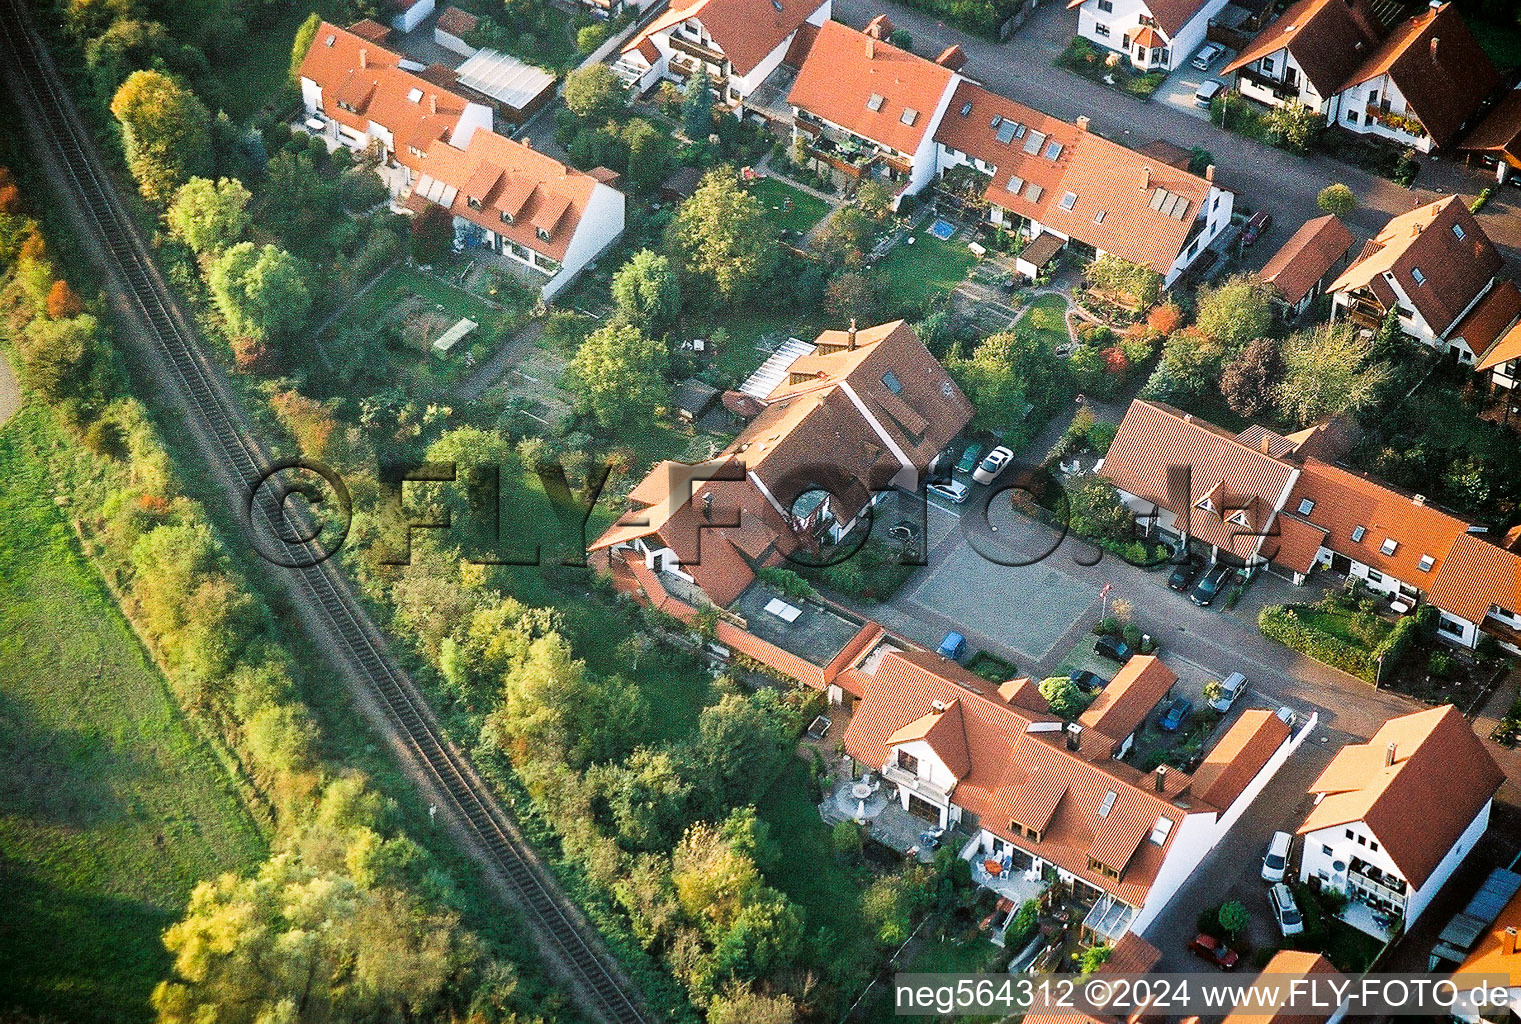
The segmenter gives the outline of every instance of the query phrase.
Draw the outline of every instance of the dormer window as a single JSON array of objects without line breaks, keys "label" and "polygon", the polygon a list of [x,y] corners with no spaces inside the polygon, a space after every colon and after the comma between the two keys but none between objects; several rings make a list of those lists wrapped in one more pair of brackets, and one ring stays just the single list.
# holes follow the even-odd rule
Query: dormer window
[{"label": "dormer window", "polygon": [[1380,547],[1380,551],[1383,555],[1390,556],[1394,554],[1399,545],[1398,541],[1393,538],[1386,538]]},{"label": "dormer window", "polygon": [[1434,565],[1434,557],[1428,554],[1423,554],[1419,563],[1419,569],[1423,572],[1430,572]]},{"label": "dormer window", "polygon": [[507,224],[514,224],[514,218],[512,214],[504,210],[499,212],[501,221]]},{"label": "dormer window", "polygon": [[471,196],[467,198],[467,204],[471,209],[480,210],[482,207],[481,199]]},{"label": "dormer window", "polygon": [[538,238],[543,241],[550,241],[551,233],[548,229],[542,228],[538,228],[536,233]]},{"label": "dormer window", "polygon": [[1121,872],[1103,863],[1094,857],[1090,856],[1088,860],[1088,864],[1089,870],[1100,874],[1107,878],[1115,880],[1119,880],[1121,876]]},{"label": "dormer window", "polygon": [[413,156],[420,159],[425,158],[426,154],[420,149],[418,147],[409,145],[408,148],[409,153]]}]

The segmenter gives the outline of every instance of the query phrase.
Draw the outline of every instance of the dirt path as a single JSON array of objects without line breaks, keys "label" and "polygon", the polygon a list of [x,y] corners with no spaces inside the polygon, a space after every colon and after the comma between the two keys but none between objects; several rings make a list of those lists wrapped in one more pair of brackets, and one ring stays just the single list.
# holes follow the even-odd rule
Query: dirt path
[{"label": "dirt path", "polygon": [[20,403],[20,386],[14,371],[7,357],[0,352],[0,424],[4,423],[18,410]]},{"label": "dirt path", "polygon": [[533,321],[504,343],[485,361],[473,370],[467,378],[458,385],[454,394],[458,400],[467,403],[477,401],[493,385],[502,379],[513,364],[519,361],[538,343],[546,322],[543,317]]}]

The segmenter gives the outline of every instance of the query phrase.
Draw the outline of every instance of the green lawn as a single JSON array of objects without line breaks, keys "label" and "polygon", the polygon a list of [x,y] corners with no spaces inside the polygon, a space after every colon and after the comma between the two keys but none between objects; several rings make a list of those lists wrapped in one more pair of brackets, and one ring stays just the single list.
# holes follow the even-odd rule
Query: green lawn
[{"label": "green lawn", "polygon": [[779,230],[790,233],[789,238],[799,237],[806,234],[830,212],[829,204],[778,179],[769,177],[759,179],[751,183],[748,190],[766,209],[772,221]]},{"label": "green lawn", "polygon": [[895,247],[881,260],[879,267],[889,278],[889,292],[902,306],[919,303],[936,291],[948,292],[964,280],[968,270],[977,259],[967,246],[968,237],[965,232],[958,232],[950,241],[943,241],[923,230],[914,235],[914,244],[909,245],[906,240]]},{"label": "green lawn", "polygon": [[181,715],[159,674],[90,564],[77,552],[72,531],[54,504],[49,480],[37,453],[51,449],[54,436],[42,410],[32,406],[0,430],[0,535],[0,748],[0,904],[6,908],[0,936],[0,1005],[69,1019],[150,1020],[149,993],[169,967],[160,933],[180,915],[194,883],[223,871],[245,871],[265,856],[264,836],[246,812],[222,767]]},{"label": "green lawn", "polygon": [[1393,624],[1372,613],[1332,610],[1316,607],[1305,607],[1297,609],[1298,618],[1306,625],[1337,638],[1356,647],[1370,649],[1375,648],[1393,628]]},{"label": "green lawn", "polygon": [[1067,302],[1062,296],[1048,293],[1037,296],[1030,303],[1025,317],[1045,343],[1054,348],[1069,341],[1065,320]]}]

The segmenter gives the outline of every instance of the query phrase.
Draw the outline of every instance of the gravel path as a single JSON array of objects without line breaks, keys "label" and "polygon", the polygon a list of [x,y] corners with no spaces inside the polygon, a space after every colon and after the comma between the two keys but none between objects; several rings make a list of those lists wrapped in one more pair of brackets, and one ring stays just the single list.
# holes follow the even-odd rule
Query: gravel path
[{"label": "gravel path", "polygon": [[14,371],[7,357],[0,352],[0,425],[5,422],[18,410],[20,403],[20,387]]}]

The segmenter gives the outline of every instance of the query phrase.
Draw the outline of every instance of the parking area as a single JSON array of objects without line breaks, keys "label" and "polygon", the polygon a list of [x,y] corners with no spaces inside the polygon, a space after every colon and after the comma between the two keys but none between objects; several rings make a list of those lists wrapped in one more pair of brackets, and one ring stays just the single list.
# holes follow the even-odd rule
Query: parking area
[{"label": "parking area", "polygon": [[1195,98],[1200,86],[1206,81],[1213,81],[1219,84],[1222,91],[1229,87],[1229,82],[1218,74],[1235,55],[1234,51],[1227,49],[1212,61],[1208,71],[1201,71],[1192,66],[1193,54],[1181,66],[1171,73],[1152,97],[1153,102],[1159,102],[1201,120],[1207,120],[1210,116],[1208,107],[1198,105]]}]

